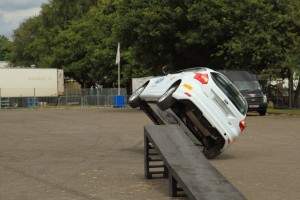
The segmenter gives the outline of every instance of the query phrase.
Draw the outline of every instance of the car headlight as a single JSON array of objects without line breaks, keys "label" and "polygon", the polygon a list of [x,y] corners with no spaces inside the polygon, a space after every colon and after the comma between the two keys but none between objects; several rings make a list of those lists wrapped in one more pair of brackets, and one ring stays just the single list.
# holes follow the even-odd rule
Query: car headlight
[{"label": "car headlight", "polygon": [[267,103],[267,96],[265,95],[263,95],[263,102],[266,103]]}]

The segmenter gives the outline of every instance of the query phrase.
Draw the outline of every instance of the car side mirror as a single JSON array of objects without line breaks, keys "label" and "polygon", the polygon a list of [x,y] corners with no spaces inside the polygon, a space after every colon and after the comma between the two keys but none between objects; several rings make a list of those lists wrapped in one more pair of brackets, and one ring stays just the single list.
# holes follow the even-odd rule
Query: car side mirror
[{"label": "car side mirror", "polygon": [[163,67],[162,70],[165,76],[166,75],[169,73],[169,69],[167,65]]}]

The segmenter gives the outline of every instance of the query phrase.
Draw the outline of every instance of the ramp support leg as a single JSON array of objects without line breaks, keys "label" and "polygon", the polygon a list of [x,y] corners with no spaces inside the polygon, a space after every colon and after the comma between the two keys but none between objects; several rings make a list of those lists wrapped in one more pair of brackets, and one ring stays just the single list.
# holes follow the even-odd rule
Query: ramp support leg
[{"label": "ramp support leg", "polygon": [[145,174],[144,175],[146,179],[148,179],[152,178],[151,173],[150,175],[149,161],[150,163],[149,158],[150,160],[149,155],[149,140],[145,134],[144,137],[144,157],[145,155],[144,160],[144,165],[145,169],[144,170]]},{"label": "ramp support leg", "polygon": [[171,175],[173,174],[169,174],[169,183],[170,181],[169,187],[170,185],[169,189],[169,193],[171,197],[176,197],[177,195],[177,183],[176,179]]},{"label": "ramp support leg", "polygon": [[168,174],[168,169],[161,158],[157,151],[154,147],[152,143],[151,143],[145,133],[144,138],[144,177],[147,179],[151,179],[155,177],[158,178],[157,175],[160,177],[164,178],[168,178],[169,172]]}]

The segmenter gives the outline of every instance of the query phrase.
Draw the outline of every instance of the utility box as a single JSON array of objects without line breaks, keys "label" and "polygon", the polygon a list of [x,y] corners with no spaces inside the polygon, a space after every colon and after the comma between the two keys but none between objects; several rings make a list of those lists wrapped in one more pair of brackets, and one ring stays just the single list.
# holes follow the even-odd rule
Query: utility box
[{"label": "utility box", "polygon": [[125,107],[125,96],[116,95],[118,96],[114,96],[113,100],[113,104],[114,108],[120,108]]}]

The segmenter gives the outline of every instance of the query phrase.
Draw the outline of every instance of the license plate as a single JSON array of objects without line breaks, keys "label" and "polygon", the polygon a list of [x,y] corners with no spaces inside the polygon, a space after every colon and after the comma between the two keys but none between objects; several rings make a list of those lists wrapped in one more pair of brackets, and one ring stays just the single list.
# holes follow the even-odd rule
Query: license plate
[{"label": "license plate", "polygon": [[249,108],[259,108],[259,105],[249,105]]}]

